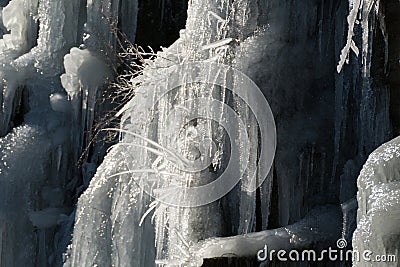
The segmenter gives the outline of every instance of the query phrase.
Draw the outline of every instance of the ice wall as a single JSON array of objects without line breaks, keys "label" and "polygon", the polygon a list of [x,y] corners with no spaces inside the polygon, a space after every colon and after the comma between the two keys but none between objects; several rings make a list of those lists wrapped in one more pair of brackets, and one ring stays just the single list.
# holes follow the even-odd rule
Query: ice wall
[{"label": "ice wall", "polygon": [[[330,203],[343,204],[346,220],[343,236],[351,238],[351,223],[356,205],[351,204],[356,192],[355,180],[362,163],[374,148],[390,137],[390,122],[388,116],[388,90],[382,83],[373,83],[364,63],[381,68],[381,63],[373,60],[371,47],[373,32],[381,30],[373,24],[375,12],[369,12],[373,5],[366,0],[363,25],[364,35],[357,33],[359,25],[354,26],[354,38],[364,38],[363,58],[343,52],[350,64],[339,74],[334,74],[348,36],[347,17],[351,9],[346,2],[328,1],[265,1],[257,3],[250,1],[190,1],[186,27],[179,40],[159,54],[157,59],[146,63],[143,75],[133,80],[136,97],[119,113],[124,114],[120,131],[124,131],[120,143],[112,151],[124,151],[122,176],[116,171],[107,176],[98,171],[87,190],[79,201],[70,264],[77,264],[81,259],[92,264],[104,260],[113,265],[121,259],[117,257],[122,249],[117,237],[132,231],[140,236],[155,233],[155,248],[149,243],[143,244],[159,264],[176,265],[186,262],[189,247],[198,241],[218,235],[227,236],[280,227],[297,222],[316,206]],[[246,193],[246,178],[229,194],[217,203],[193,209],[166,206],[158,201],[151,202],[144,192],[137,193],[132,185],[131,194],[120,195],[124,184],[144,183],[152,177],[149,173],[160,172],[173,173],[177,171],[164,162],[163,154],[148,148],[150,139],[166,146],[172,145],[166,113],[173,105],[185,99],[208,93],[208,89],[197,86],[183,88],[172,98],[160,103],[156,115],[146,108],[154,93],[166,86],[165,77],[175,75],[166,71],[172,64],[196,60],[205,60],[232,65],[245,73],[257,83],[270,103],[276,119],[278,135],[278,148],[273,172],[257,193]],[[112,218],[119,215],[119,210],[128,210],[124,218],[131,218],[133,223],[129,229],[119,226],[119,222],[108,219],[100,229],[91,218],[105,214]],[[199,121],[194,128],[199,131],[210,132],[220,142],[219,151],[226,152],[224,145],[226,136],[216,128]],[[122,254],[125,262],[154,264],[146,261],[150,254],[141,254],[142,248],[139,244],[131,255]],[[199,176],[182,176],[184,181],[206,182],[215,177],[214,173],[203,173]],[[82,252],[86,247],[82,245],[84,239],[96,244],[89,254],[97,257],[87,257]],[[249,123],[253,120],[233,97],[233,103]],[[137,205],[134,210],[129,206],[128,198]],[[228,96],[217,93],[214,97],[220,100]],[[156,116],[152,125],[144,119]],[[224,162],[224,152],[215,162]],[[140,213],[145,226],[138,225]],[[181,121],[180,117],[168,118],[172,121]],[[189,139],[177,137],[178,143]],[[91,208],[92,202],[101,210]],[[103,163],[106,169],[110,158]],[[350,48],[357,49],[350,40]],[[258,140],[253,130],[253,140]],[[149,224],[149,218],[153,219],[153,225]],[[365,43],[366,32],[369,40]]]},{"label": "ice wall", "polygon": [[[77,264],[81,260],[92,260],[92,263],[99,263],[103,258],[113,265],[118,261],[144,263],[150,266],[154,265],[154,261],[145,261],[146,254],[140,253],[144,250],[149,251],[156,255],[157,263],[179,264],[186,256],[183,248],[188,244],[205,238],[223,234],[220,230],[245,234],[253,228],[253,216],[255,208],[255,194],[247,194],[239,187],[235,190],[238,196],[232,195],[232,201],[227,201],[223,204],[232,217],[238,216],[230,231],[223,227],[222,208],[216,203],[193,209],[168,206],[157,200],[151,203],[149,197],[142,194],[113,194],[119,191],[118,178],[104,176],[98,171],[89,188],[79,200],[76,223],[72,248],[71,265]],[[178,170],[168,164],[167,159],[161,156],[156,159],[144,148],[148,145],[146,139],[151,139],[168,148],[173,147],[176,139],[183,145],[183,155],[189,156],[191,148],[187,146],[189,140],[176,135],[167,121],[180,121],[184,119],[178,116],[171,118],[167,118],[167,111],[175,105],[173,99],[178,99],[178,103],[183,102],[188,97],[213,96],[223,101],[227,101],[224,94],[215,89],[209,89],[200,85],[185,87],[178,91],[176,96],[161,102],[157,108],[162,111],[156,115],[145,106],[154,97],[150,92],[157,92],[161,87],[168,86],[168,81],[164,82],[166,77],[173,74],[167,68],[174,62],[194,61],[208,59],[212,62],[232,63],[234,43],[232,38],[245,39],[249,33],[255,30],[256,24],[251,17],[242,17],[241,12],[256,12],[256,6],[245,1],[240,1],[232,6],[227,2],[194,1],[188,10],[189,19],[185,30],[181,32],[181,38],[169,48],[159,54],[157,60],[148,63],[141,76],[132,82],[144,84],[135,90],[136,97],[126,106],[122,130],[130,132],[123,135],[121,142],[114,150],[121,145],[125,154],[121,160],[125,167],[125,172],[133,171],[132,176],[121,184],[126,184],[147,183],[141,179],[151,179],[148,173],[159,171],[174,173]],[[120,242],[114,238],[132,232],[141,234],[143,227],[138,224],[141,216],[145,214],[146,208],[151,213],[147,216],[154,218],[155,245],[144,248],[139,246],[130,254],[120,256],[125,260],[117,257],[123,248],[114,242]],[[95,236],[96,231],[90,218],[101,211],[88,207],[88,202],[97,203],[101,210],[114,203],[109,216],[118,216],[118,210],[125,210],[132,221],[128,229],[123,225],[116,232],[112,231],[118,222],[110,221],[106,223],[104,241],[106,246],[98,245]],[[180,174],[185,182],[192,180],[197,185],[214,179],[224,159],[222,153],[215,153],[221,155],[212,159],[214,171],[207,170],[199,174]],[[222,152],[224,148],[224,133],[209,122],[199,120],[192,130],[204,133],[198,136],[210,136],[217,141],[217,150]],[[93,258],[82,256],[82,240],[88,239],[88,233],[96,246],[92,248],[94,252],[98,249],[98,256]],[[154,124],[149,124],[146,118],[159,117]],[[136,209],[130,208],[128,199],[137,203]],[[201,110],[208,111],[210,106],[195,106]],[[103,190],[109,193],[109,198],[104,198]],[[254,145],[258,137],[253,135]],[[137,141],[135,134],[142,137]],[[111,180],[105,184],[101,180]],[[265,198],[268,204],[268,194]],[[103,164],[108,165],[107,159]],[[103,249],[111,247],[111,250]]]},{"label": "ice wall", "polygon": [[[310,116],[314,119],[306,125],[312,127],[315,135],[325,124],[325,119],[312,107],[304,104],[313,94],[327,98],[313,80],[315,74],[327,77],[328,69],[320,75],[317,69],[312,69],[306,75],[290,71],[290,75],[303,76],[301,89],[298,84],[285,82],[275,76],[278,69],[282,76],[291,64],[295,64],[298,69],[318,62],[318,58],[307,59],[318,54],[318,50],[306,47],[318,45],[317,30],[311,23],[317,20],[311,4],[297,3],[294,7],[289,3],[280,1],[257,5],[249,1],[236,1],[233,5],[227,1],[193,1],[189,7],[186,29],[181,32],[181,38],[173,45],[161,53],[155,62],[149,62],[142,76],[132,82],[144,84],[136,89],[136,97],[126,106],[122,129],[141,136],[138,144],[137,138],[128,133],[123,135],[121,146],[126,146],[124,160],[126,166],[124,171],[134,173],[125,183],[140,183],[145,179],[150,179],[147,174],[140,175],[140,170],[147,172],[158,167],[167,172],[177,171],[163,164],[163,158],[156,162],[143,147],[147,145],[144,138],[155,139],[158,143],[170,145],[172,139],[167,129],[166,114],[159,112],[156,124],[149,126],[146,118],[155,116],[144,105],[154,96],[148,93],[164,86],[163,76],[174,75],[161,70],[176,62],[181,62],[189,60],[206,60],[234,65],[255,79],[275,108],[275,112],[280,116],[280,139],[291,140],[296,133],[303,131],[302,125]],[[178,264],[187,259],[187,245],[209,237],[249,233],[257,228],[266,229],[268,222],[268,213],[271,194],[271,175],[260,192],[261,198],[261,207],[256,205],[256,193],[249,194],[245,191],[246,179],[219,203],[193,209],[170,207],[156,201],[150,204],[150,200],[140,195],[134,195],[137,208],[144,216],[146,207],[150,210],[148,216],[154,218],[156,254],[158,264]],[[329,160],[321,147],[312,144],[314,135],[287,143],[278,153],[279,200],[274,205],[279,205],[278,226],[286,225],[302,218],[318,199],[310,203],[299,201],[323,188],[330,182],[330,175],[317,165],[322,165]],[[98,171],[90,186],[91,190],[87,191],[79,201],[72,251],[71,264],[77,264],[81,259],[88,260],[82,253],[83,248],[80,244],[88,238],[96,245],[93,249],[99,251],[92,263],[99,263],[102,258],[114,264],[118,259],[111,251],[117,247],[112,236],[131,231],[139,232],[144,230],[137,224],[139,218],[135,219],[129,230],[121,228],[118,233],[113,232],[116,222],[110,221],[106,223],[104,238],[101,242],[106,242],[107,246],[97,245],[96,229],[91,218],[102,212],[90,207],[89,203],[96,203],[107,210],[111,203],[116,203],[109,216],[115,216],[120,209],[128,210],[127,216],[138,216],[126,206],[128,195],[113,194],[119,185],[114,177],[108,178]],[[181,91],[173,98],[182,101],[187,97],[195,97],[202,94],[207,95],[207,88],[193,86]],[[291,21],[290,13],[286,14],[286,10],[311,10],[307,14],[314,19],[309,25],[308,18],[300,21]],[[197,122],[196,130],[214,133],[214,138],[224,140],[224,135],[216,128]],[[307,32],[307,28],[313,28],[313,38],[289,31],[283,30],[288,26],[301,25],[299,32]],[[202,173],[201,176],[184,176],[185,180],[206,181],[215,175],[211,173]],[[135,249],[126,262],[133,260],[142,261],[145,256]],[[285,106],[287,95],[291,95],[291,99],[297,99],[295,107]],[[168,101],[161,103],[158,109],[167,111],[173,105]],[[240,102],[235,99],[238,112],[242,112],[248,123],[253,119],[238,107]],[[308,53],[292,60],[290,56],[295,55],[306,48]],[[319,133],[321,143],[329,143],[323,132]],[[333,12],[332,3],[330,8],[322,9],[320,13]],[[273,56],[287,51],[289,55],[279,58]],[[252,144],[257,144],[257,138],[253,128]],[[298,117],[290,120],[290,115],[298,111]],[[100,192],[109,192],[109,198],[102,197]],[[224,95],[216,94],[216,98],[224,100]],[[333,116],[333,108],[325,116]],[[293,151],[294,146],[296,153],[290,156],[289,151]],[[256,208],[262,211],[256,217]],[[312,87],[304,96],[304,90],[308,90],[308,86]],[[303,108],[307,108],[307,112],[299,112]],[[300,156],[301,169],[297,163]],[[294,191],[300,185],[302,190]],[[320,109],[327,109],[321,104]],[[325,192],[320,192],[320,199]],[[219,160],[224,161],[223,155]],[[102,164],[108,165],[107,160]],[[182,118],[174,118],[178,121]],[[115,200],[122,197],[120,201]]]},{"label": "ice wall", "polygon": [[[57,173],[55,167],[57,163],[61,164],[61,151],[56,152],[49,141],[49,137],[44,130],[37,126],[24,125],[17,128],[0,141],[1,154],[0,175],[1,191],[0,218],[1,255],[0,266],[17,266],[21,265],[28,266],[46,265],[49,257],[47,245],[52,246],[52,234],[51,227],[55,226],[62,217],[68,211],[59,209],[54,211],[53,215],[43,210],[43,214],[36,220],[31,220],[35,213],[43,208],[58,207],[64,200],[57,187],[60,183],[56,177]],[[55,217],[50,221],[45,218],[49,216]],[[27,166],[31,161],[35,165]],[[41,224],[42,219],[46,225]]]},{"label": "ice wall", "polygon": [[[5,184],[1,188],[2,237],[1,266],[24,266],[46,265],[54,261],[51,257],[54,250],[54,235],[56,227],[62,219],[62,215],[72,212],[64,205],[63,188],[68,181],[70,159],[62,153],[69,153],[67,115],[66,110],[58,111],[52,109],[49,98],[52,93],[63,92],[56,76],[61,70],[62,50],[74,43],[74,37],[64,31],[69,25],[70,16],[73,12],[73,5],[42,1],[13,1],[3,9],[3,23],[11,31],[2,38],[3,66],[1,72],[3,76],[1,116],[3,120],[0,128],[3,136],[13,127],[16,127],[2,139],[1,153],[3,161],[1,169],[0,180]],[[22,126],[15,125],[17,116]],[[56,14],[60,14],[56,21]]]},{"label": "ice wall", "polygon": [[[54,1],[42,0],[24,1],[2,1],[2,36],[0,43],[1,66],[0,73],[2,81],[0,95],[0,155],[1,159],[0,168],[0,215],[0,266],[59,266],[62,262],[62,254],[70,240],[71,228],[74,217],[73,206],[78,187],[83,184],[82,177],[87,180],[91,175],[90,168],[81,169],[77,164],[78,159],[87,143],[83,142],[84,131],[90,129],[95,120],[95,108],[99,113],[99,106],[94,105],[97,96],[105,86],[107,79],[111,79],[116,56],[106,54],[100,47],[118,50],[110,26],[120,19],[124,20],[123,25],[128,29],[135,28],[137,1],[99,1],[95,3],[77,0],[71,1]],[[85,32],[85,47],[72,49],[73,63],[64,62],[64,57],[73,46],[78,47],[83,41]],[[64,65],[66,71],[73,76],[74,85],[59,79],[64,70]],[[79,109],[68,94],[72,89],[78,96],[83,95]],[[88,37],[89,32],[108,32],[107,36]],[[83,161],[93,169],[98,165],[89,158]],[[101,12],[107,13],[107,22],[105,19]],[[121,6],[130,8],[121,12]],[[130,38],[136,33],[131,31]],[[94,67],[98,70],[93,74]],[[82,59],[78,64],[77,58]]]}]

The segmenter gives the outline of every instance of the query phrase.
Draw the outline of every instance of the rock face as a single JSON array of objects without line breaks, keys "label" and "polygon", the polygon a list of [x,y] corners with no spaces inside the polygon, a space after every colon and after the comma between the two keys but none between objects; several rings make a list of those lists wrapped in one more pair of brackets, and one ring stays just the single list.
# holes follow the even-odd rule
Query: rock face
[{"label": "rock face", "polygon": [[[354,266],[397,266],[398,263],[389,255],[394,255],[397,262],[400,256],[400,231],[399,227],[400,223],[400,136],[391,141],[382,145],[371,154],[363,168],[358,179],[358,189],[357,198],[359,205],[357,216],[357,228],[354,233],[353,238],[353,248],[361,253],[368,250],[372,252],[370,256],[371,261],[361,256],[359,261],[354,261]],[[377,263],[375,256],[385,256],[387,262]]]}]

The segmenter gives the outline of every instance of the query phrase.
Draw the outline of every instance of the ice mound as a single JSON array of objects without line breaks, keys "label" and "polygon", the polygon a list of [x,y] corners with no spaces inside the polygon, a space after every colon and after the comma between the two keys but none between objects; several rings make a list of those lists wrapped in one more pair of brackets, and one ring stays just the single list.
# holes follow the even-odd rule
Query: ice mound
[{"label": "ice mound", "polygon": [[[377,255],[395,255],[398,261],[400,254],[400,149],[400,136],[378,148],[370,155],[362,170],[358,179],[358,190],[357,198],[359,205],[357,216],[357,228],[354,233],[353,238],[353,248],[361,253],[368,250],[373,253],[371,258]],[[367,262],[361,256],[361,261],[355,261],[353,266],[397,266],[397,262]]]}]

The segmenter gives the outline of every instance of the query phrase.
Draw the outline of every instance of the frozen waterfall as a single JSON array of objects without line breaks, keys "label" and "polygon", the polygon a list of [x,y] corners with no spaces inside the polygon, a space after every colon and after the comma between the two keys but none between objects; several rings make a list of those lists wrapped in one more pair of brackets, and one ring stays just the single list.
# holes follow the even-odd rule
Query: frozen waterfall
[{"label": "frozen waterfall", "polygon": [[[400,120],[398,105],[399,42],[397,25],[400,9],[398,1],[390,0],[309,1],[301,0],[162,0],[158,1],[138,0],[6,0],[0,2],[0,266],[212,266],[260,266],[256,256],[262,248],[292,250],[336,248],[338,239],[344,243],[343,251],[357,250],[399,256],[398,224],[400,156],[398,139]],[[164,39],[172,40],[181,14],[187,14],[187,20],[176,41],[166,47],[147,48],[150,44],[160,45]],[[374,266],[364,260],[319,262],[331,266]],[[276,258],[269,264],[281,266]],[[310,262],[293,263],[301,267]]]}]

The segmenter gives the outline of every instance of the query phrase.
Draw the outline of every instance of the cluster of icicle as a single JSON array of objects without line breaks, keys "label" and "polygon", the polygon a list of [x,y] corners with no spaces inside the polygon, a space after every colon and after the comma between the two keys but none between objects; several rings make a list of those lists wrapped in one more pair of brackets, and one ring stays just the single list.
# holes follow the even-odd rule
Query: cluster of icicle
[{"label": "cluster of icicle", "polygon": [[[388,42],[384,20],[380,3],[380,0],[349,0],[349,6],[350,12],[347,18],[348,26],[347,42],[341,52],[340,59],[336,70],[340,73],[345,63],[349,64],[349,57],[351,50],[358,56],[360,52],[354,39],[355,35],[355,26],[361,23],[362,33],[362,60],[364,71],[364,75],[368,75],[369,71],[370,63],[367,56],[371,53],[370,41],[372,31],[370,23],[371,21],[371,16],[376,16],[377,19],[385,39],[386,47]],[[387,62],[387,51],[385,61]]]},{"label": "cluster of icicle", "polygon": [[[120,143],[113,147],[98,170],[89,187],[79,199],[72,244],[66,265],[98,265],[154,266],[154,263],[174,266],[194,262],[190,248],[199,241],[220,235],[223,228],[222,207],[216,202],[205,206],[194,208],[167,205],[161,201],[169,184],[179,183],[183,185],[200,185],[214,180],[224,162],[225,136],[220,128],[209,121],[200,119],[187,125],[182,129],[176,129],[176,124],[186,119],[179,114],[171,118],[168,113],[189,99],[201,97],[215,98],[222,102],[227,102],[229,98],[225,91],[202,84],[194,84],[182,86],[158,103],[155,108],[150,105],[157,94],[170,84],[174,78],[173,66],[182,62],[203,60],[216,63],[233,64],[236,46],[256,29],[256,5],[244,0],[236,1],[233,5],[228,1],[192,1],[189,7],[186,29],[181,31],[180,37],[172,46],[157,54],[157,59],[146,62],[146,67],[141,75],[130,83],[139,85],[135,90],[135,96],[120,113],[124,114],[122,118]],[[230,212],[238,220],[230,226],[238,234],[244,234],[253,230],[255,209],[255,193],[249,193],[245,189],[257,162],[254,158],[241,182],[236,188],[231,200],[223,204],[225,210]],[[212,138],[216,145],[209,168],[199,173],[182,172],[170,163],[180,158],[170,151],[181,151],[183,158],[197,155],[192,145],[203,141],[205,137]],[[258,142],[257,125],[249,123],[248,129],[252,143],[253,157]],[[239,100],[233,99],[235,109],[250,123],[253,119]],[[200,113],[215,112],[224,119],[223,109],[213,110],[208,106],[192,106]],[[149,189],[160,196],[152,202],[145,189],[152,180],[154,185]],[[159,185],[157,181],[160,175],[168,176],[163,186]],[[265,203],[269,203],[269,192],[265,192]]]}]

